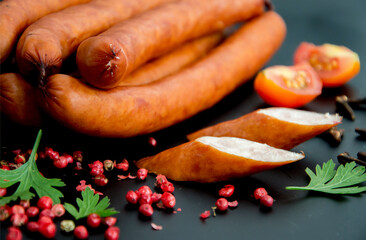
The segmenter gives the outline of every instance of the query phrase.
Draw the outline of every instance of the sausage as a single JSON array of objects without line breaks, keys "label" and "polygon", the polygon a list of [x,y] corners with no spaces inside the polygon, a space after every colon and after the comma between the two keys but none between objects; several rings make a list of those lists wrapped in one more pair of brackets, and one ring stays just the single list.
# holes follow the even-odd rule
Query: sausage
[{"label": "sausage", "polygon": [[34,22],[38,19],[50,13],[55,12],[73,5],[89,2],[90,0],[19,0],[4,0],[0,2],[0,63],[3,63],[10,54],[16,44],[17,39],[27,26]]},{"label": "sausage", "polygon": [[[145,65],[138,69],[125,80],[122,84],[133,85],[137,85],[146,84],[157,80],[179,70],[195,61],[199,58],[204,56],[210,50],[216,46],[223,39],[223,34],[219,33],[215,33],[198,39],[188,43],[152,62]],[[23,125],[34,126],[41,126],[42,118],[35,97],[35,93],[36,89],[29,84],[20,74],[11,73],[0,75],[0,86],[1,84],[0,101],[4,115],[8,116],[11,120]]]},{"label": "sausage", "polygon": [[243,21],[263,13],[265,8],[264,0],[185,0],[165,4],[137,16],[115,25],[106,31],[96,36],[90,38],[82,42],[78,48],[76,57],[76,61],[82,77],[90,84],[96,87],[106,89],[114,87],[134,70],[150,59],[160,56],[176,47],[182,43],[212,32],[218,31],[238,21]]},{"label": "sausage", "polygon": [[74,52],[80,43],[87,38],[100,33],[118,22],[163,3],[173,1],[171,0],[92,0],[91,2],[71,7],[55,13],[48,15],[29,26],[22,35],[17,46],[16,56],[19,67],[23,75],[37,77],[33,79],[43,79],[48,75],[59,72],[63,61]]},{"label": "sausage", "polygon": [[36,89],[29,84],[20,74],[16,73],[5,73],[0,75],[0,99],[1,113],[3,114],[11,120],[22,125],[29,126],[39,127],[42,123],[42,114],[36,99]]},{"label": "sausage", "polygon": [[298,161],[304,158],[303,154],[292,152],[271,147],[265,144],[255,142],[239,138],[227,137],[219,137],[205,136],[166,150],[159,153],[154,156],[146,157],[136,162],[136,167],[147,169],[150,173],[161,174],[174,181],[193,181],[205,183],[223,181],[243,177]]},{"label": "sausage", "polygon": [[152,82],[164,77],[170,74],[177,72],[187,66],[193,63],[199,59],[203,57],[211,50],[220,43],[223,38],[223,33],[215,33],[191,41],[158,58],[157,59],[147,63],[137,69],[124,79],[124,81],[121,81],[118,86],[135,86]]},{"label": "sausage", "polygon": [[189,67],[167,77],[151,83],[139,86],[123,87],[118,87],[108,90],[96,89],[75,78],[61,74],[52,75],[48,78],[39,95],[39,101],[43,109],[62,124],[76,131],[84,134],[102,137],[130,137],[150,133],[167,127],[182,121],[202,111],[211,107],[239,86],[252,78],[255,74],[271,57],[275,53],[282,43],[286,34],[286,24],[276,12],[270,11],[245,24],[205,57]]},{"label": "sausage", "polygon": [[341,123],[342,117],[337,115],[325,114],[289,108],[285,108],[271,107],[272,108],[259,109],[236,119],[227,121],[199,130],[188,135],[187,138],[191,140],[204,136],[214,136],[218,137],[225,136],[243,138],[254,141],[267,144],[274,147],[289,150],[298,145],[316,136]]}]

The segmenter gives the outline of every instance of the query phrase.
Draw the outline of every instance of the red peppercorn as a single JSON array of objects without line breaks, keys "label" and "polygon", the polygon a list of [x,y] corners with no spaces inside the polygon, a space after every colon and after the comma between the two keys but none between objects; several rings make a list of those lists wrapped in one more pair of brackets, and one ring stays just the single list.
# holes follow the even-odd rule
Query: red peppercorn
[{"label": "red peppercorn", "polygon": [[129,162],[125,159],[123,159],[121,163],[116,164],[116,165],[115,167],[120,170],[125,171],[127,171],[129,167]]},{"label": "red peppercorn", "polygon": [[140,205],[140,206],[138,210],[142,215],[149,217],[153,215],[153,211],[154,211],[151,205],[149,204],[144,204]]},{"label": "red peppercorn", "polygon": [[31,218],[32,217],[34,217],[38,215],[39,214],[39,210],[38,207],[32,206],[30,206],[26,211],[26,215]]},{"label": "red peppercorn", "polygon": [[23,206],[19,205],[13,205],[11,208],[11,213],[14,214],[25,214],[25,210]]},{"label": "red peppercorn", "polygon": [[66,153],[65,153],[61,156],[65,158],[66,158],[66,159],[68,163],[68,164],[72,164],[74,161],[73,157],[70,155]]},{"label": "red peppercorn", "polygon": [[94,163],[88,164],[88,165],[90,169],[97,168],[103,168],[103,163],[101,161],[97,160],[97,161],[92,162]]},{"label": "red peppercorn", "polygon": [[89,235],[89,234],[86,227],[82,225],[77,226],[74,230],[74,236],[79,239],[87,239]]},{"label": "red peppercorn", "polygon": [[99,167],[93,167],[90,172],[90,175],[95,176],[102,175],[104,173],[104,169]]},{"label": "red peppercorn", "polygon": [[219,191],[219,196],[224,197],[226,198],[231,197],[234,192],[235,187],[232,185],[228,185],[230,184],[226,185],[222,188]]},{"label": "red peppercorn", "polygon": [[37,222],[40,226],[42,225],[46,225],[52,223],[53,223],[53,221],[50,217],[46,216],[40,216]]},{"label": "red peppercorn", "polygon": [[118,240],[119,238],[120,231],[119,227],[113,226],[111,227],[110,227],[105,231],[104,236],[106,240]]},{"label": "red peppercorn", "polygon": [[170,192],[170,193],[174,192],[175,189],[173,184],[171,182],[167,181],[168,182],[163,183],[160,187],[163,192]]},{"label": "red peppercorn", "polygon": [[138,202],[139,196],[135,191],[129,190],[126,195],[125,197],[126,197],[127,202],[133,204],[137,204]]},{"label": "red peppercorn", "polygon": [[21,200],[19,204],[20,205],[26,209],[30,207],[30,201],[28,200]]},{"label": "red peppercorn", "polygon": [[254,198],[257,200],[261,199],[263,196],[268,195],[267,190],[266,192],[265,188],[257,188],[254,192]]},{"label": "red peppercorn", "polygon": [[39,224],[35,221],[30,221],[32,222],[28,222],[27,227],[28,230],[32,232],[38,232],[39,230]]},{"label": "red peppercorn", "polygon": [[205,219],[209,217],[210,216],[210,212],[211,211],[208,210],[204,211],[204,212],[200,214],[200,218]]},{"label": "red peppercorn", "polygon": [[145,204],[149,204],[151,205],[153,203],[152,198],[152,194],[141,194],[139,198],[139,203],[140,205]]},{"label": "red peppercorn", "polygon": [[227,199],[223,198],[219,198],[216,202],[216,204],[215,204],[218,210],[222,211],[226,211],[228,208],[228,203]]},{"label": "red peppercorn", "polygon": [[55,217],[55,213],[50,209],[43,209],[40,213],[39,215],[40,217],[45,216],[50,217],[48,218],[54,219]]},{"label": "red peppercorn", "polygon": [[103,224],[109,227],[114,226],[116,224],[117,220],[117,219],[118,218],[109,216],[104,218],[103,217],[103,221],[102,219]]},{"label": "red peppercorn", "polygon": [[235,201],[228,202],[228,206],[233,208],[238,206],[238,201],[237,200],[233,200]]},{"label": "red peppercorn", "polygon": [[58,157],[60,158],[54,160],[53,162],[54,166],[60,169],[67,167],[68,163],[68,161],[66,157],[62,156]]},{"label": "red peppercorn", "polygon": [[149,137],[148,141],[151,146],[156,147],[157,143],[156,139],[152,137]]},{"label": "red peppercorn", "polygon": [[100,174],[102,175],[95,176],[93,180],[96,185],[100,186],[104,186],[108,183],[108,179],[104,176],[106,175]]},{"label": "red peppercorn", "polygon": [[10,167],[5,165],[2,165],[1,168],[3,170],[10,170]]},{"label": "red peppercorn", "polygon": [[60,217],[64,215],[65,213],[65,209],[63,205],[61,204],[55,204],[51,209],[51,210],[55,217]]},{"label": "red peppercorn", "polygon": [[18,164],[24,164],[26,162],[26,158],[25,158],[24,154],[20,154],[16,155],[16,157],[14,158],[14,162]]},{"label": "red peppercorn", "polygon": [[22,240],[22,234],[19,228],[13,226],[8,228],[8,232],[6,236],[6,240]]},{"label": "red peppercorn", "polygon": [[155,193],[153,193],[151,198],[153,203],[156,203],[160,201],[162,196],[162,194],[154,192]]},{"label": "red peppercorn", "polygon": [[163,204],[166,208],[172,208],[174,207],[176,203],[176,199],[175,199],[174,195],[169,192],[164,192],[162,195],[161,200]]},{"label": "red peppercorn", "polygon": [[73,154],[73,159],[79,162],[82,162],[83,158],[82,151],[74,151]]},{"label": "red peppercorn", "polygon": [[167,178],[163,175],[160,174],[156,176],[156,180],[155,185],[160,188],[161,186],[162,185],[167,182],[168,182]]},{"label": "red peppercorn", "polygon": [[5,221],[11,214],[11,208],[7,205],[2,205],[4,206],[0,206],[0,222]]},{"label": "red peppercorn", "polygon": [[145,180],[148,174],[148,170],[143,168],[140,168],[137,172],[137,178],[140,180]]},{"label": "red peppercorn", "polygon": [[263,196],[260,200],[260,204],[265,207],[272,207],[274,201],[272,197],[270,195],[267,195]]},{"label": "red peppercorn", "polygon": [[43,223],[45,224],[39,224],[39,228],[38,231],[46,238],[54,238],[56,234],[56,226],[53,222],[51,223],[47,223],[49,224]]},{"label": "red peppercorn", "polygon": [[145,194],[150,195],[152,195],[152,191],[150,187],[146,185],[142,186],[138,189],[138,191],[140,195],[140,196]]},{"label": "red peppercorn", "polygon": [[28,219],[27,215],[26,215],[23,213],[14,213],[16,214],[12,214],[11,219],[12,225],[18,227],[25,225],[28,223]]},{"label": "red peppercorn", "polygon": [[49,156],[50,159],[54,161],[58,159],[59,159],[60,156],[58,152],[57,151],[53,151],[51,152],[50,152],[48,156]]},{"label": "red peppercorn", "polygon": [[37,202],[37,204],[38,208],[43,209],[51,209],[53,204],[53,200],[49,197],[48,196],[44,196],[40,198]]},{"label": "red peppercorn", "polygon": [[89,215],[88,214],[87,221],[87,225],[93,228],[96,228],[100,226],[102,218],[101,220],[101,218],[98,214],[94,213],[93,213]]}]

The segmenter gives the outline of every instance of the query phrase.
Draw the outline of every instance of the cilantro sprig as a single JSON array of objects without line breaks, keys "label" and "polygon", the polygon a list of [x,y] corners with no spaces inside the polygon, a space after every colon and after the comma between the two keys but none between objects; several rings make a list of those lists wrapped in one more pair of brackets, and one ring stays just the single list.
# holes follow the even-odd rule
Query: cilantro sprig
[{"label": "cilantro sprig", "polygon": [[309,190],[327,193],[332,194],[357,194],[366,191],[366,186],[354,186],[366,181],[366,175],[364,166],[356,166],[356,162],[350,162],[339,166],[335,171],[335,164],[332,159],[327,162],[323,163],[322,167],[319,165],[316,166],[316,171],[315,173],[307,167],[305,171],[309,176],[311,180],[307,186],[289,186],[285,188],[288,190]]},{"label": "cilantro sprig", "polygon": [[42,130],[39,130],[37,137],[30,156],[28,161],[20,167],[14,170],[6,170],[0,169],[0,188],[7,188],[15,184],[19,183],[19,184],[16,190],[12,195],[3,197],[0,198],[0,206],[4,205],[19,198],[22,200],[29,200],[36,195],[30,191],[30,187],[34,189],[39,197],[46,196],[51,197],[54,203],[60,203],[60,200],[63,196],[62,192],[53,187],[62,187],[66,185],[59,179],[48,179],[42,176],[38,170],[35,159],[35,157],[41,138],[42,134]]},{"label": "cilantro sprig", "polygon": [[68,203],[64,203],[64,206],[67,211],[77,220],[86,217],[90,214],[92,213],[96,213],[101,217],[105,217],[120,213],[113,208],[108,208],[110,204],[110,201],[108,197],[105,197],[99,201],[99,195],[94,193],[88,186],[86,189],[81,192],[82,198],[83,199],[77,198],[76,200],[79,210],[76,209],[72,204]]}]

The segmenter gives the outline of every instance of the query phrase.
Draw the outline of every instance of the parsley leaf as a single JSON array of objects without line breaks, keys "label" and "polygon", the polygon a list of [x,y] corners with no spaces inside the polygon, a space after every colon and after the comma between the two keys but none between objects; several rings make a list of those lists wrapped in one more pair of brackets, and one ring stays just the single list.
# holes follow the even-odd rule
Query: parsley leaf
[{"label": "parsley leaf", "polygon": [[357,194],[366,191],[366,187],[364,186],[360,187],[355,185],[366,181],[366,175],[364,166],[360,166],[356,167],[356,162],[350,162],[345,165],[341,165],[335,170],[335,164],[332,159],[325,163],[324,162],[321,168],[318,164],[316,167],[316,174],[308,168],[304,171],[309,175],[310,179],[310,183],[306,186],[303,187],[299,186],[289,186],[285,188],[288,190],[310,190],[333,194]]},{"label": "parsley leaf", "polygon": [[79,208],[79,212],[72,204],[66,203],[64,203],[64,206],[67,211],[77,220],[86,217],[90,214],[93,213],[97,213],[100,217],[104,217],[111,216],[111,215],[119,213],[119,212],[112,208],[108,208],[110,204],[109,199],[108,197],[105,197],[99,201],[99,196],[98,194],[94,194],[92,190],[91,189],[87,187],[86,189],[81,192],[82,198],[83,199],[77,198],[76,201]]},{"label": "parsley leaf", "polygon": [[0,197],[0,206],[4,205],[19,198],[23,200],[29,200],[34,197],[34,193],[30,192],[31,186],[36,192],[39,197],[46,196],[51,197],[54,203],[60,203],[60,199],[64,195],[59,191],[53,187],[61,187],[66,185],[59,179],[48,179],[42,176],[38,170],[35,159],[35,155],[37,151],[40,141],[42,133],[42,130],[39,130],[37,137],[30,156],[28,161],[20,167],[14,170],[6,170],[0,169],[0,188],[7,188],[19,182],[19,185],[14,193],[10,196]]}]

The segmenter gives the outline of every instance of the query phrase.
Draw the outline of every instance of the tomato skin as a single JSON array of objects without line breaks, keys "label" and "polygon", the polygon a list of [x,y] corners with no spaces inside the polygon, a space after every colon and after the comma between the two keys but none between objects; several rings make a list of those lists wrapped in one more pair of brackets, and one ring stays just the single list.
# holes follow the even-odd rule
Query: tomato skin
[{"label": "tomato skin", "polygon": [[[267,103],[273,106],[295,108],[303,106],[311,101],[321,94],[322,90],[322,83],[315,71],[309,64],[304,63],[293,66],[272,66],[265,69],[260,72],[255,79],[254,84],[254,88],[260,97]],[[300,72],[304,75],[304,79],[306,83],[306,86],[298,87],[287,86],[284,80],[284,76],[296,76]]]},{"label": "tomato skin", "polygon": [[[332,44],[315,45],[311,43],[306,42],[302,42],[298,47],[295,52],[294,57],[294,64],[298,64],[302,62],[307,62],[311,64],[317,72],[319,76],[323,83],[323,87],[338,87],[343,85],[349,81],[359,73],[360,69],[360,63],[359,56],[354,52],[348,48]],[[321,59],[319,61],[315,59]]]}]

